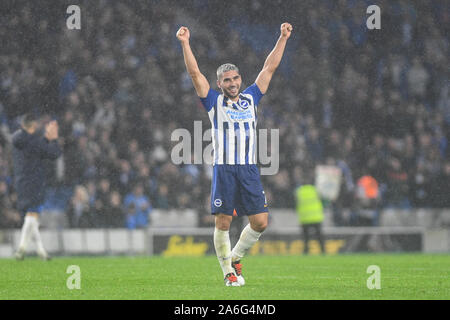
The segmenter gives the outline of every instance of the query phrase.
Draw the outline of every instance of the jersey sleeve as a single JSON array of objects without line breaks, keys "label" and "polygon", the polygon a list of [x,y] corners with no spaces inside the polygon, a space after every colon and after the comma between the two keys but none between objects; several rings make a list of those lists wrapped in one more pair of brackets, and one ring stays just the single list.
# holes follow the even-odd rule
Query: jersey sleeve
[{"label": "jersey sleeve", "polygon": [[213,108],[217,101],[217,97],[219,96],[219,93],[216,91],[210,88],[206,97],[204,98],[200,98],[201,101],[203,105],[207,112],[208,112]]},{"label": "jersey sleeve", "polygon": [[260,90],[256,83],[253,84],[243,91],[243,93],[252,95],[254,102],[254,103],[256,107],[258,105],[260,100],[263,96],[263,95]]}]

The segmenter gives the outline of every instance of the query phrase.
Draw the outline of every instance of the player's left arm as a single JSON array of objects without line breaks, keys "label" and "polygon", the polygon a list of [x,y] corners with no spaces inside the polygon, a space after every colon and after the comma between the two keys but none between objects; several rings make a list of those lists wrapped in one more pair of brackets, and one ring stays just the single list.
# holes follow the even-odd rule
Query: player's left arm
[{"label": "player's left arm", "polygon": [[292,25],[288,23],[283,23],[280,28],[280,36],[275,46],[266,59],[264,65],[255,82],[260,90],[262,94],[265,94],[269,86],[272,77],[279,65],[281,61],[285,48],[287,41],[291,34],[292,30]]}]

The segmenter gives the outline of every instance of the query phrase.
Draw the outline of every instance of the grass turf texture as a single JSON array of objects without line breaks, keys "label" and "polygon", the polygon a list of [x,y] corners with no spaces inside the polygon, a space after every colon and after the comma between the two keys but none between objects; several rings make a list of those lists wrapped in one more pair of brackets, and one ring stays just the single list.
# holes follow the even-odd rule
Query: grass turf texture
[{"label": "grass turf texture", "polygon": [[[216,256],[210,256],[197,258],[189,257],[72,257],[56,258],[46,263],[36,258],[26,258],[23,262],[10,259],[0,259],[0,300],[9,299],[104,299],[223,300],[258,299],[273,300],[330,299],[450,299],[450,255],[402,254],[371,254],[355,255],[316,256],[252,256],[245,258],[243,271],[247,282],[245,287],[225,287],[222,279],[222,275]],[[81,289],[68,290],[66,283],[69,276],[66,272],[68,265],[78,265],[81,270]],[[381,270],[381,290],[369,290],[366,285],[369,275],[366,271],[369,265],[378,265]]]}]

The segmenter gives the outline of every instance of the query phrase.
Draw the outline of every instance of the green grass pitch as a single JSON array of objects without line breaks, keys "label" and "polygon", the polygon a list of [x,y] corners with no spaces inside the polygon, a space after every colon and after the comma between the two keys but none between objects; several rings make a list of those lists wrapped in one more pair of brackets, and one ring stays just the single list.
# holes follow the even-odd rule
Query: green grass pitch
[{"label": "green grass pitch", "polygon": [[[243,270],[247,283],[245,287],[224,287],[220,268],[216,256],[195,257],[63,257],[47,262],[34,258],[27,258],[23,261],[16,261],[12,259],[0,259],[0,300],[9,299],[102,299],[227,300],[253,299],[274,300],[329,299],[450,299],[450,255],[412,254],[347,254],[328,256],[249,256],[243,260]],[[68,289],[66,283],[70,274],[66,273],[68,265],[79,265],[81,272],[81,289]],[[372,275],[366,272],[369,265],[377,265],[380,269],[381,289],[367,289],[367,279]]]}]

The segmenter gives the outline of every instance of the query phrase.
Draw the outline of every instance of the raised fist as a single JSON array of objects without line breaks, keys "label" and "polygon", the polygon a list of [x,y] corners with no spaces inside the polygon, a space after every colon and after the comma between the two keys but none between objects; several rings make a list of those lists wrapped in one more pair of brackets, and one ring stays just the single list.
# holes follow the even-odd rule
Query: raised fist
[{"label": "raised fist", "polygon": [[176,36],[177,37],[179,41],[183,42],[184,41],[188,41],[190,36],[190,33],[188,28],[183,26],[177,31]]},{"label": "raised fist", "polygon": [[293,30],[292,25],[286,22],[287,23],[283,23],[280,28],[281,32],[281,36],[284,37],[289,38],[291,34],[292,28]]}]

